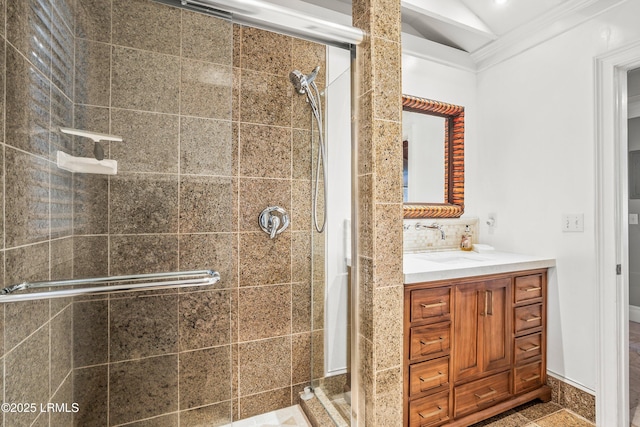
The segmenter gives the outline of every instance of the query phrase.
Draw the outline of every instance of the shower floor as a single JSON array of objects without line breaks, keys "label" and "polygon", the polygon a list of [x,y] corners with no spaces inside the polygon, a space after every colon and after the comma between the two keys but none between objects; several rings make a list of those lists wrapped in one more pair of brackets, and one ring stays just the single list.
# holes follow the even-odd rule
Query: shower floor
[{"label": "shower floor", "polygon": [[312,427],[299,405],[295,405],[290,407],[274,411],[238,421],[236,421],[223,427]]}]

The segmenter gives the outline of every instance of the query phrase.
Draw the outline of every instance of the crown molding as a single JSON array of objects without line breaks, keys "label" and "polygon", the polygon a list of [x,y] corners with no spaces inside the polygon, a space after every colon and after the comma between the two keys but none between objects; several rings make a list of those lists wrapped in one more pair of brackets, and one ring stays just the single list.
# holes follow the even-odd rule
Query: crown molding
[{"label": "crown molding", "polygon": [[506,60],[522,52],[526,51],[575,27],[616,6],[628,0],[569,0],[552,9],[546,13],[506,34],[471,53],[471,57],[476,64],[478,71],[482,71]]},{"label": "crown molding", "polygon": [[475,73],[476,71],[476,66],[467,52],[449,47],[423,38],[411,35],[406,33],[402,33],[402,54],[419,58],[458,69]]}]

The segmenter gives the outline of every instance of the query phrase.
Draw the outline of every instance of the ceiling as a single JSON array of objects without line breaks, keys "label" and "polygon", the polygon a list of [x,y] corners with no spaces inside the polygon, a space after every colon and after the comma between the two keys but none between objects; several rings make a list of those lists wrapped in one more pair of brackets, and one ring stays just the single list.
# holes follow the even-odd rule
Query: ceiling
[{"label": "ceiling", "polygon": [[[494,0],[402,0],[402,30],[404,34],[443,45],[474,55],[482,55],[482,51],[494,49],[502,49],[505,42],[513,43],[514,39],[520,39],[533,33],[548,33],[552,27],[558,27],[558,22],[573,26],[580,19],[584,20],[605,9],[626,0],[508,0],[503,4],[499,4]],[[266,0],[273,3],[286,4],[290,8],[324,10],[336,15],[351,16],[351,0]]]}]

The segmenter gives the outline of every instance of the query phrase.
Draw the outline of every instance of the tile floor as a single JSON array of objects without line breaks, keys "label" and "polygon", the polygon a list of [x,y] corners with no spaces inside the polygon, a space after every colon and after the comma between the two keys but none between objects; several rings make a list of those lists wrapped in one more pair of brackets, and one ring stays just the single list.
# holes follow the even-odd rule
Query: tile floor
[{"label": "tile floor", "polygon": [[474,425],[471,427],[594,427],[595,425],[579,415],[552,402],[543,403],[539,401],[535,401],[523,405]]}]

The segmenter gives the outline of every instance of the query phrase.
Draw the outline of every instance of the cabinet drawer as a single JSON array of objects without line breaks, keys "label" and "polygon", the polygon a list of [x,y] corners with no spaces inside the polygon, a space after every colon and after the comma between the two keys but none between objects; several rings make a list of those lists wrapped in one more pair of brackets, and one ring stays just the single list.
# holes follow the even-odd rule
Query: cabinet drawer
[{"label": "cabinet drawer", "polygon": [[409,366],[410,388],[410,396],[412,397],[428,391],[433,390],[449,382],[449,357],[443,358],[411,365]]},{"label": "cabinet drawer", "polygon": [[454,402],[455,418],[460,417],[476,411],[484,409],[510,397],[510,370],[490,377],[471,382],[471,383],[456,387],[454,393]]},{"label": "cabinet drawer", "polygon": [[542,326],[542,304],[536,304],[532,305],[515,308],[515,330],[516,334],[520,332],[537,328]]},{"label": "cabinet drawer", "polygon": [[517,364],[523,361],[537,357],[542,354],[542,333],[538,333],[518,338],[515,339],[514,353],[515,357],[515,363]]},{"label": "cabinet drawer", "polygon": [[411,292],[411,322],[427,320],[439,321],[448,318],[450,314],[451,288],[442,288],[418,290]]},{"label": "cabinet drawer", "polygon": [[515,280],[515,303],[542,298],[542,274],[537,274],[535,275],[516,277]]},{"label": "cabinet drawer", "polygon": [[448,354],[450,347],[450,322],[436,324],[418,327],[414,327],[410,329],[410,359],[417,359],[430,356],[436,356]]},{"label": "cabinet drawer", "polygon": [[542,385],[542,361],[523,366],[515,369],[514,382],[514,392],[517,394],[536,388]]},{"label": "cabinet drawer", "polygon": [[437,426],[442,424],[449,420],[449,391],[441,393],[416,400],[409,403],[409,427],[428,427]]}]

